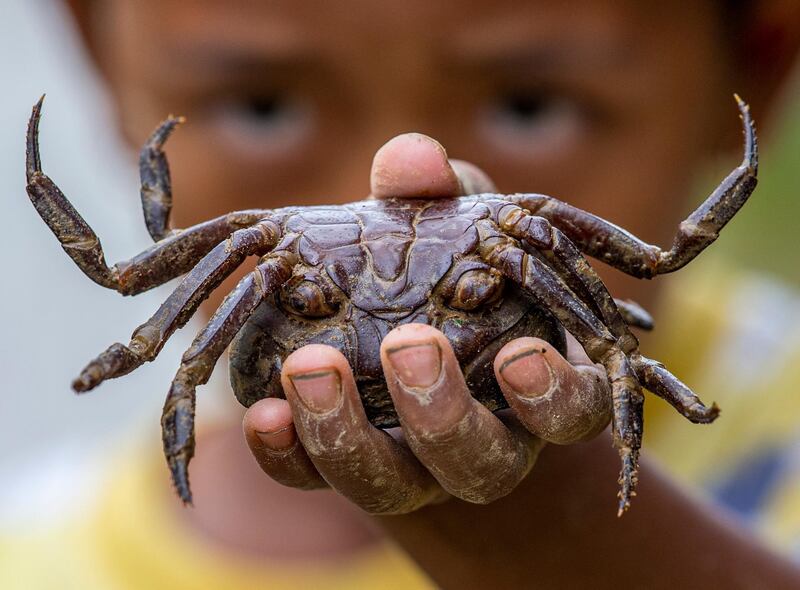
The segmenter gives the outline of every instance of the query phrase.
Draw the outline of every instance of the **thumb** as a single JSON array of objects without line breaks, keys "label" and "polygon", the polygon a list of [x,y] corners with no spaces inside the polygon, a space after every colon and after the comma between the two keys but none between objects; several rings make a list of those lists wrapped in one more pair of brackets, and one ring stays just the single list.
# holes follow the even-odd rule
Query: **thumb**
[{"label": "thumb", "polygon": [[377,151],[373,161],[370,179],[371,193],[374,198],[400,197],[405,198],[440,198],[453,197],[482,192],[490,192],[495,190],[494,185],[485,173],[475,166],[460,160],[449,160],[443,146],[434,139],[420,133],[408,133],[397,136],[389,141]]}]

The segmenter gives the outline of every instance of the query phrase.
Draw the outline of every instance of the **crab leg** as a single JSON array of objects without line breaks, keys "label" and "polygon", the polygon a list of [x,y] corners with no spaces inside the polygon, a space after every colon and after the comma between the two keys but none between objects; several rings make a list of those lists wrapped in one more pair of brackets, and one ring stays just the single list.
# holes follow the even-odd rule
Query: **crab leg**
[{"label": "crab leg", "polygon": [[173,381],[166,400],[161,420],[164,451],[175,487],[184,504],[191,504],[191,494],[188,477],[188,464],[194,454],[194,422],[196,387],[207,382],[218,359],[257,306],[278,287],[290,278],[297,256],[285,250],[267,255],[254,271],[239,282],[237,286],[226,298],[183,356],[181,364]]},{"label": "crab leg", "polygon": [[614,301],[623,319],[628,326],[638,328],[642,330],[649,331],[653,329],[654,323],[652,316],[643,308],[637,303],[631,300],[623,300],[615,298]]},{"label": "crab leg", "polygon": [[758,157],[757,137],[748,106],[736,95],[744,130],[744,155],[742,163],[727,176],[706,200],[680,225],[671,248],[667,251],[647,243],[609,222],[580,209],[544,195],[529,194],[511,196],[508,200],[523,207],[531,213],[545,218],[558,227],[584,252],[638,278],[648,278],[677,270],[685,265],[716,240],[721,230],[740,209],[752,193],[757,183]]},{"label": "crab leg", "polygon": [[538,301],[545,309],[549,309],[564,327],[577,338],[592,361],[601,363],[606,370],[611,384],[613,404],[613,439],[622,461],[619,515],[628,508],[638,480],[638,458],[642,437],[642,423],[643,397],[639,383],[627,357],[618,344],[615,337],[602,322],[569,288],[547,264],[516,246],[511,238],[504,236],[491,221],[481,221],[477,224],[480,235],[480,253],[486,262],[496,268],[509,279],[518,284]]},{"label": "crab leg", "polygon": [[497,221],[505,232],[522,240],[536,251],[544,255],[561,270],[568,285],[586,303],[602,315],[604,321],[618,337],[633,338],[628,329],[631,326],[646,330],[653,329],[653,320],[649,313],[635,302],[612,298],[605,285],[575,245],[558,229],[552,226],[549,221],[542,217],[529,215],[516,205],[510,204],[499,211]]},{"label": "crab leg", "polygon": [[205,298],[250,255],[266,253],[276,245],[280,236],[280,229],[271,221],[263,221],[251,227],[235,231],[229,238],[212,249],[190,272],[150,319],[134,331],[128,347],[116,342],[89,364],[72,384],[74,391],[83,392],[92,389],[105,380],[127,374],[144,363],[154,359],[172,333],[187,322]]},{"label": "crab leg", "polygon": [[172,203],[172,192],[169,166],[166,156],[162,150],[164,144],[176,127],[186,120],[182,117],[171,116],[162,122],[145,143],[140,152],[139,165],[141,186],[140,191],[143,212],[147,229],[154,241],[159,241],[171,234],[168,226]]},{"label": "crab leg", "polygon": [[640,382],[644,387],[669,403],[682,415],[692,422],[702,424],[712,423],[719,415],[720,411],[716,403],[712,403],[710,408],[704,405],[697,395],[669,371],[661,363],[637,354],[632,356],[630,360]]},{"label": "crab leg", "polygon": [[97,283],[126,295],[133,295],[162,284],[188,271],[215,246],[238,229],[250,226],[269,215],[270,211],[256,210],[235,212],[173,234],[132,258],[109,267],[106,263],[100,241],[94,232],[51,179],[42,172],[38,140],[38,128],[42,103],[42,98],[34,107],[28,128],[26,160],[27,192],[35,208],[56,236],[65,251],[88,277]]},{"label": "crab leg", "polygon": [[640,382],[648,389],[671,404],[688,420],[698,423],[710,423],[719,415],[719,408],[714,404],[709,408],[687,387],[659,363],[641,356],[638,350],[638,341],[630,331],[614,300],[602,281],[579,251],[561,231],[554,227],[544,218],[529,215],[514,205],[509,205],[500,210],[498,220],[501,230],[526,242],[545,255],[555,259],[567,285],[580,296],[580,290],[586,290],[589,298],[601,312],[602,320],[616,339],[623,352],[628,356]]},{"label": "crab leg", "polygon": [[605,285],[572,242],[558,229],[553,227],[547,219],[527,214],[523,209],[513,204],[509,204],[500,209],[497,215],[497,222],[503,232],[523,241],[545,256],[554,267],[560,271],[562,278],[578,297],[594,311],[599,313],[603,323],[619,341],[626,355],[638,347],[638,341],[630,331]]}]

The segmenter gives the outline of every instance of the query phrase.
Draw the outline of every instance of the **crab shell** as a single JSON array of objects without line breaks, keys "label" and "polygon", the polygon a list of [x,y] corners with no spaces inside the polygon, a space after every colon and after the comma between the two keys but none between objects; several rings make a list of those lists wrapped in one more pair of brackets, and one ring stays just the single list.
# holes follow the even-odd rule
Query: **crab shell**
[{"label": "crab shell", "polygon": [[522,291],[508,284],[475,253],[480,241],[474,222],[486,216],[486,209],[476,200],[398,200],[366,201],[347,206],[308,208],[294,214],[286,221],[286,234],[295,235],[301,260],[289,282],[259,306],[231,345],[230,379],[237,398],[246,407],[265,397],[283,397],[279,374],[286,356],[309,343],[327,344],[342,352],[352,367],[367,414],[373,425],[386,428],[399,425],[381,368],[380,343],[391,329],[406,323],[427,323],[442,331],[452,345],[473,396],[492,411],[508,407],[492,372],[494,356],[511,339],[527,336],[541,337],[563,353],[566,349],[564,328],[549,312],[535,305]]}]

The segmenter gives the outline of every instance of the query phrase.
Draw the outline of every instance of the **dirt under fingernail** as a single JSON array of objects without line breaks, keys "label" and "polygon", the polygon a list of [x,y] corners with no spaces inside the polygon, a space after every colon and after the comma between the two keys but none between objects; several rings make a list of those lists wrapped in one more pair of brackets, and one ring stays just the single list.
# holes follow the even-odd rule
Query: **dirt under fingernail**
[{"label": "dirt under fingernail", "polygon": [[256,431],[256,435],[264,446],[273,451],[281,451],[289,448],[295,443],[296,435],[291,424],[273,431]]},{"label": "dirt under fingernail", "polygon": [[388,351],[388,357],[397,378],[403,386],[414,388],[426,388],[432,386],[439,378],[442,369],[441,354],[437,345],[433,343],[421,343],[394,348]]},{"label": "dirt under fingernail", "polygon": [[529,398],[540,397],[550,392],[554,379],[553,371],[545,355],[546,349],[537,347],[521,351],[511,357],[502,364],[499,371],[501,376],[508,386],[519,396]]}]

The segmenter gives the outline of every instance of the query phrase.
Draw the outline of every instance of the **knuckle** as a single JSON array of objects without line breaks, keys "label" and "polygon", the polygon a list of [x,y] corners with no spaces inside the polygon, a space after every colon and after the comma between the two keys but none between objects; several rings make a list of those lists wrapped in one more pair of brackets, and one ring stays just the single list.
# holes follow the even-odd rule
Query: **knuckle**
[{"label": "knuckle", "polygon": [[290,452],[280,454],[268,453],[263,453],[257,456],[257,461],[265,474],[277,482],[285,486],[302,490],[318,489],[327,486],[324,481],[307,459],[298,455],[299,446],[296,450],[290,450]]},{"label": "knuckle", "polygon": [[500,494],[484,493],[477,493],[473,491],[469,493],[463,493],[459,495],[460,499],[467,502],[478,505],[487,505],[500,498],[506,495],[508,492]]},{"label": "knuckle", "polygon": [[478,505],[487,505],[509,494],[516,486],[516,482],[513,484],[494,480],[485,478],[476,478],[467,487],[447,487],[450,493],[464,501]]},{"label": "knuckle", "polygon": [[530,470],[535,460],[535,452],[522,442],[515,444],[498,438],[486,439],[478,436],[476,442],[455,445],[443,444],[434,451],[426,449],[419,452],[423,461],[444,489],[454,496],[474,504],[488,504],[510,493]]},{"label": "knuckle", "polygon": [[404,514],[420,508],[428,503],[431,493],[428,485],[423,481],[407,477],[388,466],[392,461],[378,460],[348,464],[330,478],[334,487],[367,513],[377,515]]},{"label": "knuckle", "polygon": [[369,447],[369,425],[351,412],[346,403],[327,414],[317,415],[307,411],[298,411],[296,417],[296,425],[299,437],[308,455],[314,459],[323,459],[336,462],[344,460],[352,460],[361,454],[363,450]]},{"label": "knuckle", "polygon": [[392,515],[405,514],[422,507],[422,504],[410,500],[402,495],[397,496],[385,496],[376,498],[372,498],[359,504],[362,509],[369,514],[374,515]]},{"label": "knuckle", "polygon": [[291,471],[278,471],[274,473],[267,473],[273,480],[287,487],[304,491],[308,491],[327,487],[326,483],[318,476],[312,476],[306,473],[299,473]]},{"label": "knuckle", "polygon": [[434,454],[457,452],[471,439],[477,426],[474,412],[466,412],[461,418],[448,424],[436,423],[436,427],[422,428],[406,428],[406,436],[413,448],[423,450]]}]

